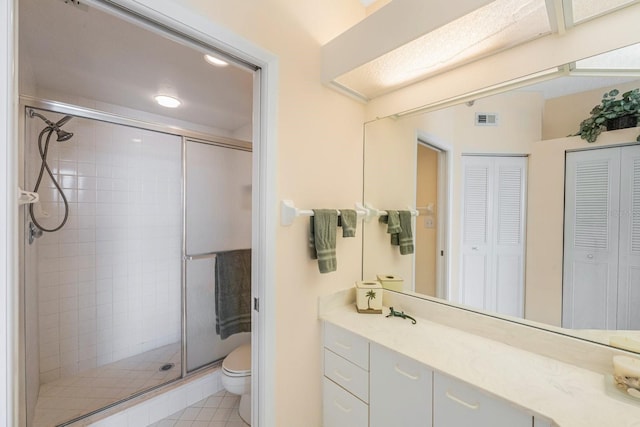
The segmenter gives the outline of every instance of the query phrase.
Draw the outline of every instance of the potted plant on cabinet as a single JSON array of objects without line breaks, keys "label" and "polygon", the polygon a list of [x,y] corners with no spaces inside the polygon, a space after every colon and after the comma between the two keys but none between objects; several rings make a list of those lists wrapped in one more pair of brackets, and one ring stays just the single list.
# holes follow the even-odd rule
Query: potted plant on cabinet
[{"label": "potted plant on cabinet", "polygon": [[[600,105],[595,106],[590,112],[591,116],[580,123],[580,129],[577,135],[591,143],[595,142],[600,133],[604,130],[612,130],[633,127],[637,126],[640,118],[640,89],[637,88],[626,92],[618,99],[619,90],[614,89],[604,94]],[[640,141],[640,134],[637,139]]]}]

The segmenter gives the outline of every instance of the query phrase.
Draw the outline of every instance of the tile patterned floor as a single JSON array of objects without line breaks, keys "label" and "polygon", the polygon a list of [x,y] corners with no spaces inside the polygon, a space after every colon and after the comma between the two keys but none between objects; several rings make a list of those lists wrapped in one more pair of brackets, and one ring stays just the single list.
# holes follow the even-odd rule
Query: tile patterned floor
[{"label": "tile patterned floor", "polygon": [[238,413],[238,409],[240,397],[229,393],[223,390],[206,399],[204,399],[183,410],[176,413],[156,423],[150,425],[149,427],[250,427],[240,417]]},{"label": "tile patterned floor", "polygon": [[[128,397],[138,392],[166,382],[181,375],[181,360],[180,343],[165,346],[97,368],[86,371],[41,385],[35,412],[34,427],[50,427],[78,417]],[[159,371],[160,367],[166,363],[175,363],[174,367],[167,371]]]}]

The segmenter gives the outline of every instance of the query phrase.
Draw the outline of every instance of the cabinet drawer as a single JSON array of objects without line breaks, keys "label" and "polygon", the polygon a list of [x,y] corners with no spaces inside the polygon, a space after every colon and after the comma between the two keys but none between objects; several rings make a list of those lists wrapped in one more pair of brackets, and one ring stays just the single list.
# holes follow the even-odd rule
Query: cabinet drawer
[{"label": "cabinet drawer", "polygon": [[483,427],[531,427],[533,422],[533,416],[525,412],[506,401],[489,395],[476,388],[442,374],[434,373],[434,427],[462,427],[466,426]]},{"label": "cabinet drawer", "polygon": [[421,427],[432,427],[432,372],[427,366],[387,348],[371,343],[370,378],[370,427],[404,426]]},{"label": "cabinet drawer", "polygon": [[324,346],[339,355],[368,371],[369,369],[369,342],[364,338],[332,324],[324,322]]},{"label": "cabinet drawer", "polygon": [[369,373],[365,370],[341,357],[326,348],[324,351],[324,375],[329,378],[366,403],[369,399]]},{"label": "cabinet drawer", "polygon": [[323,381],[323,427],[368,427],[368,406],[363,402],[334,383],[324,376]]}]

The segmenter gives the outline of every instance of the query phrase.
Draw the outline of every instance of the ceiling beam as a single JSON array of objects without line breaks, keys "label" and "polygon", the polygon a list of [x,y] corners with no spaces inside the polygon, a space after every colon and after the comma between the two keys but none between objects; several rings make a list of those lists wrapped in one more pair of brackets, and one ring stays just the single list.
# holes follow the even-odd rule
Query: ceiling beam
[{"label": "ceiling beam", "polygon": [[552,32],[557,33],[561,35],[565,34],[566,30],[566,20],[565,18],[566,14],[564,6],[563,7],[564,1],[562,0],[545,0],[548,17]]},{"label": "ceiling beam", "polygon": [[322,80],[326,85],[339,76],[360,66],[457,19],[483,6],[492,2],[492,0],[457,0],[453,8],[451,0],[394,0],[326,44],[322,48]]}]

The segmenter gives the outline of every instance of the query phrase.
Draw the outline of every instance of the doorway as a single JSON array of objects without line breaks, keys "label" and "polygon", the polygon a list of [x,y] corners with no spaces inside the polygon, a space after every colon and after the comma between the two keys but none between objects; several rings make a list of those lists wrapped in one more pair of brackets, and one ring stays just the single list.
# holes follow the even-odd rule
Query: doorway
[{"label": "doorway", "polygon": [[448,232],[449,222],[448,218],[449,206],[449,159],[450,153],[444,145],[426,141],[426,138],[420,138],[417,143],[416,184],[416,208],[420,214],[416,220],[415,253],[414,262],[415,292],[439,298],[446,298],[448,293]]},{"label": "doorway", "polygon": [[[175,41],[179,34],[200,48],[207,46],[217,53],[222,53],[216,46],[222,45],[223,41],[216,41],[208,36],[212,28],[196,30],[198,26],[202,26],[196,16],[184,12],[174,15],[164,10],[163,17],[173,16],[173,18],[161,18],[162,24],[141,17],[172,7],[166,5],[142,6],[140,1],[130,2],[126,0],[116,2],[88,1],[89,6],[104,10],[108,9],[119,17],[147,29],[152,28],[154,33],[166,36]],[[269,225],[274,222],[272,217],[265,216],[263,207],[268,196],[267,187],[269,183],[266,174],[266,166],[268,162],[265,154],[266,150],[260,150],[260,144],[267,142],[267,136],[256,126],[252,129],[248,129],[248,133],[256,146],[255,155],[253,162],[253,190],[252,216],[253,230],[251,238],[256,255],[253,265],[254,275],[257,279],[253,286],[253,297],[257,299],[263,295],[264,288],[263,283],[271,277],[270,272],[265,271],[270,263],[266,262],[264,254],[274,252],[264,250],[268,240],[263,237]],[[266,78],[265,69],[261,70],[254,66],[252,79],[254,86],[251,101],[254,107],[254,114],[249,115],[262,118],[254,122],[262,124],[274,124],[264,110],[259,108],[263,102],[262,94],[269,93],[273,94],[273,81],[271,80],[268,88],[260,87]],[[258,332],[264,331],[264,325],[259,320],[264,319],[264,315],[256,310],[252,313],[256,333],[252,338],[258,351],[254,352],[253,361],[255,383],[259,386],[258,376],[261,371],[256,367],[265,359],[265,354],[261,349],[259,343],[264,342]],[[266,55],[262,55],[258,49],[252,49],[251,59],[261,58],[262,65],[266,66],[268,61],[273,59]],[[76,13],[74,6],[51,0],[51,3],[70,8]],[[236,41],[229,44],[232,46],[240,44],[246,49],[249,45]],[[258,413],[258,399],[254,398],[254,413]],[[229,34],[223,33],[215,33],[224,39]],[[262,388],[254,386],[254,391],[262,393]],[[234,57],[238,59],[238,51],[233,51]],[[193,28],[187,30],[187,24],[193,24]],[[196,129],[201,132],[197,137],[202,135],[202,129]],[[247,53],[240,57],[250,57]],[[123,7],[114,6],[114,2]],[[65,75],[67,81],[73,81]],[[67,105],[74,105],[67,100]],[[192,33],[191,37],[185,34]],[[260,223],[256,218],[261,218]],[[263,271],[257,271],[258,267]],[[43,93],[53,93],[45,91]]]}]

